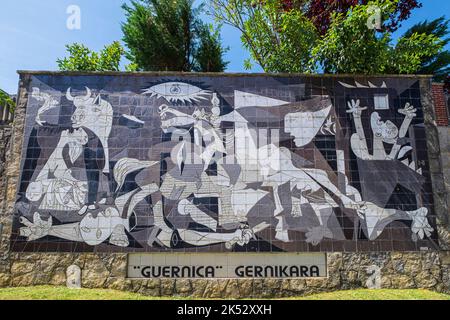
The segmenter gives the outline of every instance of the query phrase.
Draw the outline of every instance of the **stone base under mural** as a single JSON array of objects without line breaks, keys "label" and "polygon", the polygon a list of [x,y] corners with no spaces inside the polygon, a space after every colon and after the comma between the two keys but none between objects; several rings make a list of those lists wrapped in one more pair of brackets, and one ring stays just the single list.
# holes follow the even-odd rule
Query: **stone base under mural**
[{"label": "stone base under mural", "polygon": [[375,253],[371,254],[349,253],[327,253],[329,278],[320,279],[263,279],[221,280],[217,279],[199,280],[184,279],[180,280],[157,279],[141,280],[126,279],[127,254],[23,254],[14,253],[0,260],[0,287],[43,285],[66,286],[66,269],[72,264],[78,265],[82,270],[82,288],[104,288],[130,291],[152,296],[186,296],[198,298],[274,298],[305,295],[314,293],[361,288],[366,288],[372,274],[369,267],[376,266],[381,267],[381,288],[400,289],[424,288],[446,293],[450,292],[450,252],[429,252],[425,253]]}]

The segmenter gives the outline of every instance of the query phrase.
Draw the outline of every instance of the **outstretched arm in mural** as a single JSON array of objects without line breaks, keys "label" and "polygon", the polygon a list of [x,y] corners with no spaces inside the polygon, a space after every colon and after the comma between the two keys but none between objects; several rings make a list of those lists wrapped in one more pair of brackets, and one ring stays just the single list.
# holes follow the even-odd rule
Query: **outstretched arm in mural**
[{"label": "outstretched arm in mural", "polygon": [[[402,109],[398,110],[399,113],[405,115],[405,118],[400,128],[398,138],[401,139],[405,137],[413,120],[417,115],[416,113],[417,109],[412,106],[408,103],[407,102],[404,109]],[[394,145],[391,151],[390,156],[391,159],[397,159],[398,156],[402,156],[407,152],[413,149],[411,148],[413,147],[405,147],[401,150],[402,144],[400,144],[398,140],[397,141]],[[402,150],[400,154],[398,153]]]},{"label": "outstretched arm in mural", "polygon": [[164,219],[162,203],[160,200],[153,208],[155,226],[159,228],[159,234],[154,238],[149,239],[148,243],[151,247],[155,241],[156,242],[165,247],[172,248],[176,246],[180,240],[186,243],[196,246],[206,246],[224,243],[229,250],[236,244],[242,246],[249,243],[251,239],[255,239],[255,234],[269,227],[270,225],[266,223],[261,223],[253,228],[243,227],[238,229],[231,233],[209,232],[203,232],[186,229],[174,229],[168,226]]},{"label": "outstretched arm in mural", "polygon": [[372,160],[373,156],[369,154],[366,137],[361,117],[364,110],[367,110],[367,107],[360,107],[360,100],[351,100],[348,104],[349,109],[345,112],[353,114],[354,123],[356,130],[356,134],[352,135],[351,140],[352,149],[355,154],[360,158],[366,160]]},{"label": "outstretched arm in mural", "polygon": [[50,216],[46,221],[41,218],[40,214],[36,212],[33,216],[33,222],[30,221],[24,217],[20,217],[19,222],[26,226],[20,228],[19,231],[20,236],[26,237],[28,241],[34,241],[47,236],[53,236],[67,240],[80,242],[83,241],[81,236],[79,227],[79,223],[75,223],[62,225],[58,226],[53,226],[53,218]]},{"label": "outstretched arm in mural", "polygon": [[109,243],[117,246],[126,247],[130,244],[126,232],[131,230],[129,220],[136,205],[146,197],[151,194],[157,192],[158,188],[156,183],[141,187],[139,192],[136,190],[116,199],[115,206],[109,206],[98,212],[88,212],[80,222],[58,225],[53,225],[53,220],[51,216],[46,222],[41,217],[39,213],[35,213],[32,222],[24,217],[20,217],[20,221],[25,227],[20,228],[20,235],[28,238],[28,241],[33,241],[46,236],[53,236],[71,241],[84,242],[93,246],[98,245],[109,239]]},{"label": "outstretched arm in mural", "polygon": [[50,216],[47,221],[43,220],[38,212],[33,215],[33,222],[21,216],[20,222],[26,226],[19,229],[19,234],[24,237],[27,237],[30,242],[46,236],[51,236],[72,241],[80,242],[84,242],[90,245],[95,246],[101,244],[109,238],[111,244],[124,247],[129,246],[128,238],[125,233],[125,230],[129,230],[129,224],[128,219],[122,219],[119,215],[118,211],[114,208],[108,208],[103,211],[98,213],[95,217],[92,213],[88,213],[80,222],[60,225],[53,225],[53,220]]},{"label": "outstretched arm in mural", "polygon": [[[418,238],[422,239],[426,236],[429,237],[434,229],[429,224],[427,217],[428,210],[425,208],[421,208],[411,211],[405,211],[393,209],[388,209],[382,208],[373,203],[364,201],[355,201],[340,192],[336,186],[331,182],[325,172],[315,169],[302,169],[306,174],[332,194],[338,197],[342,202],[345,208],[355,210],[360,218],[364,223],[365,230],[370,240],[375,240],[389,223],[399,220],[408,220],[412,221],[411,229],[414,239]],[[355,198],[362,199],[361,194]],[[358,190],[351,188],[356,192]],[[304,177],[303,179],[299,181],[304,181]]]}]

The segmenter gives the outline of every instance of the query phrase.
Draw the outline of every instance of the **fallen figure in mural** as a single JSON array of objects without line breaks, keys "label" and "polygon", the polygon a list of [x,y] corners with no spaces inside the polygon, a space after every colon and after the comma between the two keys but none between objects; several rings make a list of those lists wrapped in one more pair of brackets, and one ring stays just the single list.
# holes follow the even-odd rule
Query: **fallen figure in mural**
[{"label": "fallen figure in mural", "polygon": [[[80,222],[54,225],[51,215],[47,220],[43,220],[37,211],[33,216],[33,222],[21,216],[19,222],[26,226],[20,228],[19,232],[21,236],[27,237],[28,241],[34,241],[46,236],[52,236],[76,242],[83,242],[95,246],[107,241],[114,246],[129,247],[128,233],[134,229],[130,224],[130,218],[133,214],[134,208],[149,195],[159,192],[157,184],[149,184],[115,198],[113,206],[101,205],[99,209],[91,210],[89,209]],[[216,233],[199,232],[186,229],[174,230],[168,227],[164,221],[161,202],[158,202],[153,208],[154,223],[158,230],[158,234],[155,241],[164,247],[174,247],[181,240],[188,244],[202,246],[225,243],[229,249],[236,244],[241,245],[247,244],[250,240],[255,238],[255,233],[267,228],[267,224],[261,224],[255,228],[240,228],[234,232]],[[123,186],[126,176],[136,171],[154,166],[157,162],[149,161],[140,161],[135,159],[123,158],[117,162],[114,168],[114,175],[117,185],[117,192]]]},{"label": "fallen figure in mural", "polygon": [[[100,205],[99,209],[91,210],[89,209],[80,222],[57,225],[53,225],[53,218],[50,216],[47,221],[43,220],[38,212],[34,213],[32,222],[24,217],[20,217],[20,222],[26,226],[19,229],[21,236],[27,237],[30,242],[46,236],[53,236],[71,241],[84,242],[90,245],[95,246],[100,244],[109,239],[110,244],[123,247],[127,247],[129,243],[128,237],[126,233],[131,231],[130,218],[136,205],[146,197],[158,191],[159,187],[155,184],[149,184],[115,198],[113,205]],[[136,171],[153,166],[157,162],[149,161],[140,161],[135,159],[123,158],[114,166],[115,174],[115,178],[119,190],[123,183],[127,175]]]}]

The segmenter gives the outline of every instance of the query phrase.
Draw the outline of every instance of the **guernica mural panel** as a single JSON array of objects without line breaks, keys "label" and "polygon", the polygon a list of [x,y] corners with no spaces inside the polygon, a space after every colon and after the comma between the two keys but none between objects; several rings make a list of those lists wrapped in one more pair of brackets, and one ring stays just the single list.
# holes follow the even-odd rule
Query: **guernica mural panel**
[{"label": "guernica mural panel", "polygon": [[33,75],[28,90],[29,94],[21,168],[21,179],[16,202],[12,238],[12,250],[50,252],[292,252],[432,250],[438,247],[419,81],[409,78],[344,78],[312,76],[218,75],[169,74],[165,75]]}]

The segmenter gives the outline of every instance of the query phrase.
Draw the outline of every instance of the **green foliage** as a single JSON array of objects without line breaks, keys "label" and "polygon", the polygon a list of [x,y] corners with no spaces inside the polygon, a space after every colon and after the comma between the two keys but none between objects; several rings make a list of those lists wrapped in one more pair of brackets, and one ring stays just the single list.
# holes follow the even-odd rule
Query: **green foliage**
[{"label": "green foliage", "polygon": [[424,60],[432,56],[438,55],[442,49],[440,39],[433,35],[422,33],[423,34],[414,33],[410,36],[400,38],[391,56],[391,66],[390,73],[412,74],[417,72],[421,69],[422,63]]},{"label": "green foliage", "polygon": [[[316,29],[311,21],[299,10],[282,10],[282,5],[279,0],[267,0],[263,2],[252,0],[211,0],[210,13],[217,21],[228,24],[240,30],[242,42],[245,48],[249,50],[252,58],[267,72],[306,72],[308,68],[308,63],[311,57],[310,53],[318,38]],[[251,68],[251,62],[245,61],[245,68]]]},{"label": "green foliage", "polygon": [[11,96],[1,89],[0,90],[0,106],[4,106],[8,108],[11,111],[9,112],[13,112],[15,108],[15,104],[14,100],[10,97]]},{"label": "green foliage", "polygon": [[227,63],[222,59],[226,49],[222,48],[220,41],[219,29],[211,30],[199,18],[204,6],[194,7],[194,0],[133,0],[130,5],[125,4],[122,6],[126,14],[126,22],[121,25],[124,36],[123,40],[129,49],[126,55],[136,70],[147,71],[158,71],[162,70],[173,71],[207,71],[211,72],[224,71]]},{"label": "green foliage", "polygon": [[[440,38],[441,44],[445,48],[450,42],[449,32],[450,34],[449,25],[450,21],[445,19],[445,16],[431,21],[424,21],[413,26],[405,32],[404,37],[409,37],[415,34],[430,34]],[[450,53],[447,49],[435,55],[426,56],[421,58],[421,65],[418,73],[423,74],[435,74],[435,81],[442,81],[446,79],[450,72]]]},{"label": "green foliage", "polygon": [[[253,58],[263,57],[263,65],[264,69],[272,72],[283,72],[288,70],[291,72],[306,72],[308,63],[311,58],[310,53],[317,39],[315,26],[300,11],[296,10],[284,11],[280,13],[279,0],[266,0],[263,6],[259,6],[252,12],[252,19],[248,19],[243,25],[246,35],[242,37],[244,45],[251,53]],[[247,38],[253,39],[251,44],[244,40]]]},{"label": "green foliage", "polygon": [[442,47],[442,43],[436,35],[421,33],[412,33],[399,39],[396,45],[392,45],[392,34],[387,30],[379,31],[368,28],[367,23],[370,19],[372,12],[368,10],[371,5],[377,6],[381,9],[383,22],[388,20],[389,16],[394,12],[398,1],[390,0],[380,0],[370,2],[366,5],[355,6],[348,14],[334,14],[329,30],[314,49],[311,64],[311,69],[323,68],[324,72],[338,73],[383,74],[387,73],[398,74],[410,74],[418,71],[424,58],[438,54]]},{"label": "green foliage", "polygon": [[[371,74],[431,72],[448,73],[448,52],[441,52],[447,41],[438,39],[446,35],[446,23],[439,21],[428,27],[417,28],[406,34],[394,43],[391,29],[386,27],[379,30],[371,29],[369,22],[373,20],[374,6],[380,8],[382,25],[386,25],[398,10],[399,0],[376,0],[354,6],[343,12],[334,12],[329,25],[324,35],[315,28],[311,20],[306,17],[311,4],[311,0],[297,1],[296,5],[287,10],[281,5],[285,2],[278,0],[211,0],[211,13],[217,21],[231,25],[241,31],[243,44],[249,51],[253,59],[267,72],[312,72],[323,71],[329,73]],[[251,68],[251,61],[244,61],[245,68]]]},{"label": "green foliage", "polygon": [[247,70],[251,70],[253,67],[253,63],[252,65],[251,59],[245,59],[244,62],[244,69]]},{"label": "green foliage", "polygon": [[[321,68],[328,73],[360,73],[365,74],[384,73],[389,54],[389,44],[391,40],[389,33],[385,32],[377,37],[376,31],[367,27],[367,22],[371,15],[366,6],[358,6],[353,8],[348,14],[336,13],[332,14],[332,21],[329,29],[321,40],[313,50],[313,57],[311,64],[311,69]],[[383,11],[391,12],[393,8],[392,6],[385,6]]]},{"label": "green foliage", "polygon": [[195,71],[212,72],[222,72],[226,69],[229,62],[224,62],[223,57],[228,49],[221,46],[220,28],[215,29],[213,25],[205,25],[200,26],[199,30],[199,34],[200,42],[196,51],[195,55],[197,64],[194,69]]},{"label": "green foliage", "polygon": [[82,44],[75,43],[66,46],[69,56],[63,59],[58,59],[57,62],[58,66],[61,71],[119,71],[121,58],[124,54],[124,50],[120,43],[116,41],[102,50],[98,53],[91,50]]}]

